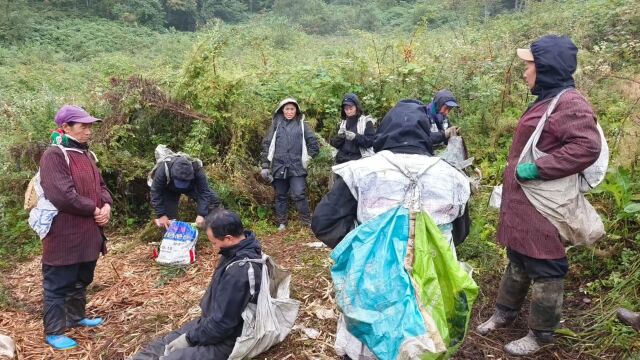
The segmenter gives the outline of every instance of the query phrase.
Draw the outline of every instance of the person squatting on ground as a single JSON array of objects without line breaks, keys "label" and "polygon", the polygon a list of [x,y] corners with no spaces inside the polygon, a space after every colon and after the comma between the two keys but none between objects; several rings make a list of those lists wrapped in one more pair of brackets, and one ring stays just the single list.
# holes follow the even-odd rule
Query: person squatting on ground
[{"label": "person squatting on ground", "polygon": [[[261,281],[262,265],[253,263],[241,262],[241,260],[262,258],[261,247],[253,232],[244,229],[240,218],[236,213],[222,209],[216,209],[206,217],[205,225],[208,238],[219,251],[221,256],[208,288],[201,301],[201,316],[178,329],[156,340],[143,350],[130,359],[135,360],[190,360],[195,359],[226,360],[232,352],[236,339],[242,332],[243,324],[242,313],[249,302],[256,304]],[[246,266],[255,266],[253,296]]]},{"label": "person squatting on ground", "polygon": [[172,219],[176,219],[178,215],[178,208],[180,197],[183,194],[196,202],[196,210],[197,216],[195,222],[197,227],[202,228],[204,224],[204,219],[210,211],[219,207],[221,203],[219,198],[215,191],[210,188],[206,174],[203,167],[199,162],[191,160],[183,156],[176,156],[166,164],[169,172],[169,178],[167,178],[167,173],[161,169],[154,173],[151,188],[151,204],[156,214],[156,224],[160,227],[168,228]]},{"label": "person squatting on ground", "polygon": [[341,107],[341,121],[337,135],[331,139],[330,145],[338,150],[335,159],[335,163],[338,164],[368,156],[373,155],[372,147],[375,134],[374,123],[374,119],[363,114],[363,110],[357,95],[350,93],[344,96]]},{"label": "person squatting on ground", "polygon": [[[559,179],[582,171],[598,159],[601,146],[594,113],[587,101],[574,87],[573,75],[577,65],[577,48],[567,36],[548,35],[540,38],[531,44],[530,49],[518,49],[517,54],[525,63],[524,79],[532,94],[538,96],[534,103],[528,108],[519,120],[508,157],[508,164],[504,173],[499,227],[497,234],[498,242],[506,246],[509,263],[501,281],[494,315],[476,329],[480,334],[485,335],[496,329],[508,326],[516,317],[522,306],[530,285],[532,290],[528,323],[529,331],[525,337],[508,343],[505,347],[506,352],[513,355],[530,355],[554,340],[554,330],[559,326],[563,297],[563,282],[568,269],[566,253],[557,229],[530,202],[515,177],[522,181]],[[521,152],[554,97],[565,89],[570,89],[560,97],[555,110],[550,116],[537,145],[538,149],[547,154],[534,162],[517,165]]]},{"label": "person squatting on ground", "polygon": [[101,121],[93,117],[80,107],[65,104],[55,115],[55,123],[59,127],[58,136],[52,138],[55,146],[50,146],[44,153],[40,161],[40,181],[45,197],[59,210],[43,242],[42,266],[44,297],[44,329],[46,342],[55,349],[69,349],[77,345],[74,340],[64,335],[65,329],[78,326],[95,327],[104,321],[100,318],[86,318],[86,288],[93,280],[96,263],[100,253],[106,254],[106,239],[103,233],[103,228],[110,221],[112,199],[96,164],[95,156],[89,151],[88,144],[92,134],[92,124]]},{"label": "person squatting on ground", "polygon": [[[402,100],[386,114],[376,134],[374,145],[377,154],[365,159],[334,166],[334,172],[339,173],[346,168],[351,170],[345,173],[354,174],[348,179],[338,176],[333,187],[317,206],[313,215],[311,228],[315,236],[331,248],[335,248],[342,239],[359,223],[363,223],[386,211],[402,204],[412,180],[399,169],[418,173],[426,165],[430,170],[417,176],[421,201],[420,208],[430,215],[448,241],[455,257],[455,248],[453,244],[460,242],[468,235],[468,226],[461,230],[455,228],[459,217],[468,216],[465,207],[470,195],[470,185],[467,177],[445,162],[431,156],[432,152],[431,133],[425,107],[421,102],[414,100]],[[336,337],[336,351],[346,359],[376,359],[368,348],[348,332],[341,316]],[[449,180],[433,184],[432,171],[444,178]],[[351,188],[358,189],[358,199],[352,193]],[[386,176],[378,176],[382,172]],[[453,239],[455,235],[461,239]]]},{"label": "person squatting on ground", "polygon": [[427,105],[427,114],[431,122],[431,137],[433,145],[446,144],[451,132],[457,133],[459,128],[451,126],[448,117],[449,112],[453,109],[459,107],[457,101],[452,92],[446,89],[444,89],[437,92],[432,102]]},{"label": "person squatting on ground", "polygon": [[292,98],[288,98],[281,101],[273,115],[272,122],[262,142],[261,165],[261,175],[265,181],[271,182],[275,190],[275,211],[280,231],[284,230],[288,223],[287,215],[288,205],[287,196],[289,192],[297,208],[302,223],[309,227],[311,220],[311,215],[306,192],[307,165],[310,157],[316,157],[319,152],[319,146],[313,130],[305,123],[305,119],[296,100]]}]

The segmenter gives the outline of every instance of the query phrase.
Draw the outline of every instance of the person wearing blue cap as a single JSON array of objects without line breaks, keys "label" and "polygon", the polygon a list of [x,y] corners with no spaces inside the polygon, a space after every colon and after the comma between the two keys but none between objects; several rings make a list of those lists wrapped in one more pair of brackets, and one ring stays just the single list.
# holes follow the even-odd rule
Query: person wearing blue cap
[{"label": "person wearing blue cap", "polygon": [[221,203],[219,198],[215,191],[210,188],[206,174],[203,167],[199,161],[193,161],[184,156],[176,156],[167,163],[167,171],[155,171],[151,188],[151,204],[156,214],[156,226],[168,228],[172,219],[176,219],[178,215],[178,207],[180,196],[183,194],[192,199],[196,202],[196,226],[202,228],[204,224],[204,220],[210,211],[219,207]]},{"label": "person wearing blue cap", "polygon": [[452,92],[444,88],[436,93],[432,102],[427,105],[427,113],[431,122],[431,136],[433,145],[446,144],[447,140],[451,134],[451,132],[457,133],[458,129],[459,128],[450,126],[448,115],[451,110],[459,107],[458,103]]}]

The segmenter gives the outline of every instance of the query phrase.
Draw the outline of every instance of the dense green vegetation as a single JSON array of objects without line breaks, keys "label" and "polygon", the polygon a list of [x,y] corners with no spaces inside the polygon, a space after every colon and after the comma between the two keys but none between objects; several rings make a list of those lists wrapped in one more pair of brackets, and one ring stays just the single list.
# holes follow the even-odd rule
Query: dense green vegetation
[{"label": "dense green vegetation", "polygon": [[[0,1],[0,38],[0,125],[5,131],[0,143],[0,267],[39,253],[39,243],[26,224],[26,213],[21,209],[23,189],[37,167],[37,158],[53,127],[52,116],[63,103],[78,103],[105,120],[93,141],[104,175],[116,198],[114,230],[132,231],[150,218],[145,180],[153,162],[153,148],[160,142],[204,159],[213,184],[227,206],[240,211],[245,217],[267,221],[270,217],[271,192],[256,174],[260,140],[270,121],[270,113],[283,96],[296,96],[318,134],[326,140],[336,129],[341,96],[348,91],[359,94],[368,112],[379,118],[400,98],[412,97],[428,101],[436,90],[449,87],[460,99],[463,108],[451,120],[463,128],[466,141],[483,175],[483,186],[474,199],[472,235],[460,251],[478,270],[479,275],[493,270],[502,253],[493,242],[498,216],[485,207],[490,186],[500,183],[515,121],[533,99],[520,79],[523,67],[513,51],[546,33],[570,34],[580,49],[577,87],[589,98],[608,137],[612,152],[611,172],[606,182],[588,197],[604,216],[609,236],[594,249],[571,249],[569,255],[583,295],[600,300],[582,319],[586,331],[567,341],[596,356],[602,353],[628,354],[640,348],[635,334],[612,319],[613,308],[623,305],[640,310],[640,175],[636,170],[640,157],[637,134],[640,129],[640,4],[634,0],[500,1],[444,1],[440,3],[384,0],[357,1],[303,1],[179,0],[97,1],[52,0],[46,1]],[[331,158],[327,147],[312,165],[309,181],[312,203],[317,202],[325,191]],[[177,26],[186,18],[192,26]],[[182,33],[173,29],[198,30]]]}]

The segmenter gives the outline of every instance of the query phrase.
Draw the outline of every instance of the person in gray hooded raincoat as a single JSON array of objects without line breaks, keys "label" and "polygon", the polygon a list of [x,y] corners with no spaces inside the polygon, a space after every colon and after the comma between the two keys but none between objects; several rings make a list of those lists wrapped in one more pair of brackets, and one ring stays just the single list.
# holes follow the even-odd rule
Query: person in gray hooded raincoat
[{"label": "person in gray hooded raincoat", "polygon": [[273,115],[272,122],[262,142],[261,167],[261,176],[267,181],[272,183],[275,191],[275,211],[280,231],[284,230],[288,223],[287,215],[288,207],[287,197],[289,193],[297,208],[302,223],[310,227],[311,215],[306,192],[307,165],[310,158],[317,156],[319,152],[319,146],[313,130],[305,122],[305,117],[300,110],[298,103],[294,98],[286,98],[280,102]]}]

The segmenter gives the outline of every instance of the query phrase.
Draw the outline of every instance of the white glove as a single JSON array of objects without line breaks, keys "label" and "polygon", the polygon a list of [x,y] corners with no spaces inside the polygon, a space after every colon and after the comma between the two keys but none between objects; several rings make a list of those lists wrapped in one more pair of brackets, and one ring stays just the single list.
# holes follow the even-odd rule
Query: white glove
[{"label": "white glove", "polygon": [[198,215],[196,218],[195,223],[198,228],[203,229],[204,227],[205,220],[203,216]]},{"label": "white glove", "polygon": [[450,127],[445,130],[445,136],[447,139],[451,137],[452,136],[457,136],[459,131],[459,128],[457,127]]},{"label": "white glove", "polygon": [[338,131],[337,134],[338,137],[344,137],[345,135],[346,130],[345,128],[341,126]]},{"label": "white glove", "polygon": [[186,348],[191,347],[191,346],[187,340],[186,335],[186,333],[181,335],[177,338],[165,346],[164,356],[165,354],[165,356],[172,352],[177,350]]},{"label": "white glove", "polygon": [[262,169],[260,175],[261,173],[261,176],[265,181],[269,183],[273,182],[273,178],[270,174],[270,173],[269,169]]},{"label": "white glove", "polygon": [[351,141],[351,140],[355,139],[356,135],[356,133],[350,131],[346,131],[345,133],[345,137],[346,139]]}]

